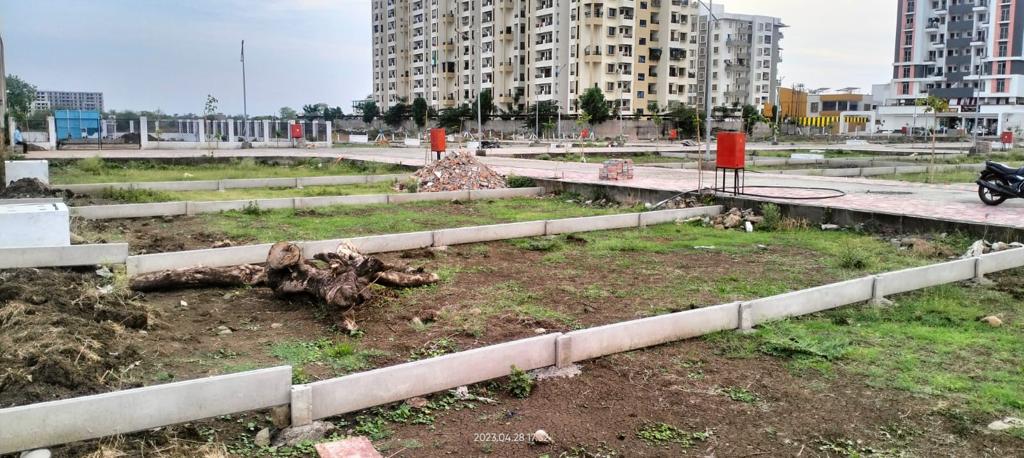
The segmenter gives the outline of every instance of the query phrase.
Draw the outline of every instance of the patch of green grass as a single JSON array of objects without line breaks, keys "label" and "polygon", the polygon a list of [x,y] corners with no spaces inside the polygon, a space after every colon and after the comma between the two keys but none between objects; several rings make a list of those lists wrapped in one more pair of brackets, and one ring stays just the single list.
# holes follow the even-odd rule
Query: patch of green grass
[{"label": "patch of green grass", "polygon": [[466,226],[529,221],[620,213],[629,210],[617,208],[591,208],[565,202],[559,199],[515,198],[489,201],[476,201],[459,204],[432,202],[417,202],[393,205],[338,206],[295,210],[270,210],[258,215],[248,215],[238,211],[200,215],[203,224],[234,239],[268,242],[283,240],[316,240],[357,236],[406,232]]},{"label": "patch of green grass", "polygon": [[211,180],[245,178],[271,178],[340,175],[385,174],[401,173],[402,169],[394,165],[348,161],[325,163],[313,160],[293,165],[275,165],[260,163],[251,158],[226,162],[195,165],[167,164],[149,161],[114,162],[94,157],[67,163],[52,163],[50,169],[50,181],[55,184],[124,182],[161,181]]},{"label": "patch of green grass", "polygon": [[433,340],[410,352],[410,359],[411,361],[435,357],[459,351],[457,343],[448,337]]},{"label": "patch of green grass", "polygon": [[440,318],[464,333],[475,336],[482,336],[486,334],[488,322],[499,318],[506,319],[523,320],[533,322],[552,322],[574,328],[579,326],[578,322],[571,316],[567,314],[540,304],[536,295],[532,293],[520,284],[513,281],[509,281],[486,288],[480,291],[481,302],[470,303],[475,307],[457,310],[445,310]]},{"label": "patch of green grass", "polygon": [[143,189],[130,189],[104,188],[99,195],[100,198],[105,199],[128,203],[143,203],[162,202],[176,200],[172,193],[162,191]]},{"label": "patch of green grass", "polygon": [[736,387],[723,388],[722,393],[734,401],[753,404],[757,402],[759,398],[756,394],[744,388]]},{"label": "patch of green grass", "polygon": [[545,252],[556,251],[563,247],[563,243],[561,239],[556,237],[536,237],[534,238],[515,239],[508,242],[513,245],[524,250]]},{"label": "patch of green grass", "polygon": [[354,343],[348,341],[336,342],[327,338],[323,338],[313,341],[286,341],[272,344],[269,350],[271,355],[284,361],[299,369],[311,364],[319,364],[331,367],[339,374],[347,373],[361,370],[369,367],[371,359],[381,355],[380,351],[359,349]]},{"label": "patch of green grass", "polygon": [[711,432],[685,432],[674,426],[666,423],[648,423],[638,428],[636,435],[639,439],[652,446],[664,446],[672,444],[677,444],[684,448],[688,448],[692,446],[697,442],[702,442],[706,440],[711,436]]},{"label": "patch of green grass", "polygon": [[[299,197],[339,196],[394,193],[389,182],[384,182],[369,184],[339,185],[329,186],[311,186],[300,189],[296,188],[254,188],[228,189],[221,191],[177,191],[173,192],[159,191],[157,196],[146,201],[149,202],[174,201],[200,201],[261,199]],[[100,197],[115,200],[130,201],[116,195],[104,195]]]},{"label": "patch of green grass", "polygon": [[[922,396],[939,398],[975,414],[1024,416],[1024,352],[1024,327],[1016,318],[1024,315],[1024,304],[1011,292],[989,287],[968,288],[955,285],[947,285],[893,297],[897,305],[891,308],[851,306],[832,311],[763,326],[751,338],[722,335],[707,338],[724,352],[746,357],[752,350],[786,359],[798,375],[812,369],[827,374],[834,370],[848,371],[865,377],[872,386],[906,391]],[[979,316],[1000,315],[1008,322],[999,328],[978,321]],[[1021,274],[1017,271],[1003,274],[1008,277]]]}]

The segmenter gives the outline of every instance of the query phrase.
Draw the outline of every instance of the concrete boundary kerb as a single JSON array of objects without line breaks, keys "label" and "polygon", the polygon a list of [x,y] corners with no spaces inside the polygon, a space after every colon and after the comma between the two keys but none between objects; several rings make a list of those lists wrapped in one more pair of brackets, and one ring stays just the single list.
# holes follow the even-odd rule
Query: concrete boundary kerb
[{"label": "concrete boundary kerb", "polygon": [[288,404],[291,390],[291,366],[277,367],[88,396],[8,408],[0,410],[0,454],[113,435],[121,434],[222,415]]},{"label": "concrete boundary kerb", "polygon": [[288,178],[256,178],[182,181],[140,182],[119,182],[53,185],[58,188],[67,189],[78,194],[87,194],[99,192],[109,188],[118,189],[127,189],[175,191],[200,191],[276,187],[299,188],[309,186],[321,186],[363,184],[404,180],[409,178],[411,174],[390,174],[388,175],[353,175],[319,176]]},{"label": "concrete boundary kerb", "polygon": [[555,365],[555,343],[561,334],[555,333],[546,335],[498,344],[461,352],[316,382],[307,385],[312,389],[312,418],[317,419],[352,412],[375,406],[399,401],[508,375],[513,365],[522,370],[530,370]]},{"label": "concrete boundary kerb", "polygon": [[124,264],[129,256],[129,246],[125,242],[116,244],[91,244],[50,247],[0,248],[0,269],[45,267],[82,266],[109,264]]}]

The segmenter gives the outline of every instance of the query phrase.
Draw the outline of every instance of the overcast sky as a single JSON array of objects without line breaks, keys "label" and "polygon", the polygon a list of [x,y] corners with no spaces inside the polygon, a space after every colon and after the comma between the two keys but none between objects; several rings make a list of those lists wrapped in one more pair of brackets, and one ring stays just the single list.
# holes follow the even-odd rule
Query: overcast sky
[{"label": "overcast sky", "polygon": [[[169,113],[202,112],[206,94],[217,96],[221,111],[231,114],[242,112],[240,41],[245,38],[249,114],[270,114],[287,105],[297,109],[306,103],[324,102],[351,111],[351,100],[365,97],[371,90],[370,0],[0,0],[0,28],[5,44],[7,73],[21,76],[41,89],[103,91],[107,109],[160,109]],[[870,84],[886,82],[891,74],[896,7],[893,0],[725,0],[726,11],[779,16],[789,27],[785,33],[782,69],[783,84],[803,83],[810,87],[859,87],[870,91]]]}]

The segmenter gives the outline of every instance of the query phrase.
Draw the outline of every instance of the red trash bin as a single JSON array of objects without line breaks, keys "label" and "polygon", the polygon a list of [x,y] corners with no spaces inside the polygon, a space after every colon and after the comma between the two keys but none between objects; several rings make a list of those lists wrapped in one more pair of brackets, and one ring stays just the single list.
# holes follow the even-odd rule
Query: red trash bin
[{"label": "red trash bin", "polygon": [[745,168],[745,145],[746,135],[742,132],[719,132],[717,135],[717,167],[729,169],[741,169]]},{"label": "red trash bin", "polygon": [[1014,142],[1013,138],[1013,133],[1012,131],[1008,131],[1006,132],[1002,132],[1000,136],[1001,142],[1001,143],[1006,144],[1011,144]]},{"label": "red trash bin", "polygon": [[291,124],[290,129],[291,138],[296,139],[301,139],[303,136],[303,129],[301,124],[295,123],[296,124]]},{"label": "red trash bin", "polygon": [[678,136],[678,130],[676,129],[672,129],[670,130],[669,131],[669,139],[675,141],[673,140],[677,140]]},{"label": "red trash bin", "polygon": [[442,153],[446,151],[446,130],[443,128],[431,128],[430,131],[430,143],[432,152],[440,152]]}]

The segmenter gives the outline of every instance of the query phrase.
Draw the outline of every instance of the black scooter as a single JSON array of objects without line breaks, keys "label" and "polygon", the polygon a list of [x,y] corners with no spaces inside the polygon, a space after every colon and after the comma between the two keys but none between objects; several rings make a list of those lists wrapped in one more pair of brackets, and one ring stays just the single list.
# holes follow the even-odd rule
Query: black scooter
[{"label": "black scooter", "polygon": [[1016,169],[1000,163],[990,161],[986,161],[986,167],[976,182],[979,186],[978,193],[981,200],[987,205],[996,206],[1001,204],[1010,198],[1024,198],[1024,167]]}]

